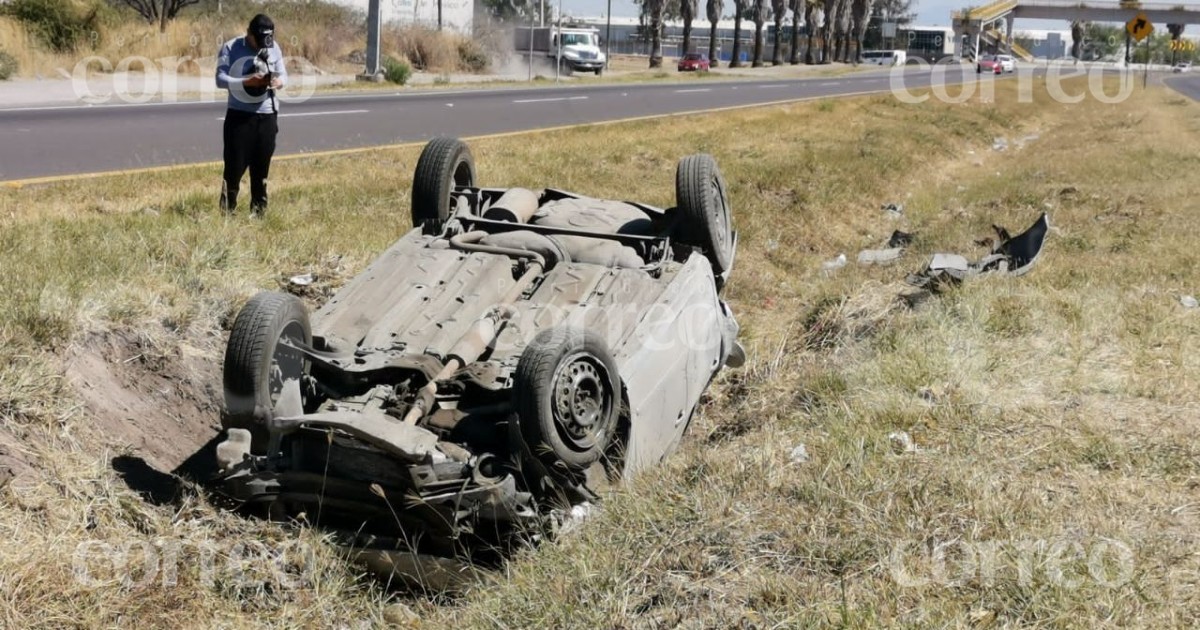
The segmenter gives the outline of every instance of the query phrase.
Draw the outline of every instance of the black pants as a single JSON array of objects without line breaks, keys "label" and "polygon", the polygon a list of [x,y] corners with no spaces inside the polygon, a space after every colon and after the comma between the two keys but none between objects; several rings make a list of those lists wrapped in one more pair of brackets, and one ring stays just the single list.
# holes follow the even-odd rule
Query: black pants
[{"label": "black pants", "polygon": [[251,212],[263,212],[267,206],[267,195],[266,182],[275,146],[278,129],[276,113],[261,114],[227,109],[223,128],[224,150],[224,183],[221,202],[224,209],[231,211],[236,208],[240,181],[248,166],[250,173],[251,201]]}]

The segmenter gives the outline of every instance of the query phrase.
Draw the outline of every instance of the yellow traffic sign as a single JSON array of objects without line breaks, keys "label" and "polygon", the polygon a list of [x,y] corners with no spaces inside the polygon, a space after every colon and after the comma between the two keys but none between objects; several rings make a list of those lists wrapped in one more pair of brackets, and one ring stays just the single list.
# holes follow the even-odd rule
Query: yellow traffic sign
[{"label": "yellow traffic sign", "polygon": [[1197,47],[1195,42],[1188,40],[1172,40],[1170,43],[1170,50],[1175,51],[1195,51]]},{"label": "yellow traffic sign", "polygon": [[1126,29],[1130,36],[1136,41],[1140,42],[1153,32],[1154,27],[1146,17],[1144,13],[1139,12],[1136,17],[1130,20],[1126,25]]}]

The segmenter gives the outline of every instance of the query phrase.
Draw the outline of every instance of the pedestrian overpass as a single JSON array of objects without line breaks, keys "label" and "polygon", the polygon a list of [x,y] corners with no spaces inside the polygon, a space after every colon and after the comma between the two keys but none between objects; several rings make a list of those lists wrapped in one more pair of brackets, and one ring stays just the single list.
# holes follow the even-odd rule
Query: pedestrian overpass
[{"label": "pedestrian overpass", "polygon": [[[1091,0],[1084,2],[1077,0],[997,0],[987,5],[952,12],[952,21],[955,39],[955,58],[975,60],[982,46],[992,46],[1028,61],[1033,55],[1013,41],[1013,23],[1016,18],[1124,23],[1143,13],[1147,20],[1161,28],[1168,24],[1200,24],[1200,5],[1176,3],[1155,3],[1103,0]],[[1003,33],[999,28],[1002,21],[1004,25]]]}]

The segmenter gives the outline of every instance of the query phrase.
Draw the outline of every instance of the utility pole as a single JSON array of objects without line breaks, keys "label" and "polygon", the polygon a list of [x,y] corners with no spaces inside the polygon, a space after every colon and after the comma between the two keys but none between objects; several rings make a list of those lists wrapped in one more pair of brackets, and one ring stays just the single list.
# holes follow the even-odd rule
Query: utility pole
[{"label": "utility pole", "polygon": [[608,0],[607,6],[605,40],[605,68],[608,69],[610,56],[611,26],[611,12],[612,0]]},{"label": "utility pole", "polygon": [[438,0],[437,5],[437,28],[440,33],[443,28],[443,0]]},{"label": "utility pole", "polygon": [[365,58],[365,72],[357,77],[360,80],[377,82],[382,80],[382,75],[380,69],[380,35],[381,21],[380,0],[369,0],[367,22],[367,42]]}]

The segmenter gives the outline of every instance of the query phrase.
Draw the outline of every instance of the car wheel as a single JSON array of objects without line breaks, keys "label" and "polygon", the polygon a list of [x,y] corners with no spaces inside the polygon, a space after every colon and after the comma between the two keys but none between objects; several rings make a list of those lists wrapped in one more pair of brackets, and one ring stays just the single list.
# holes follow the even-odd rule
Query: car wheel
[{"label": "car wheel", "polygon": [[300,380],[307,372],[309,364],[302,353],[282,343],[284,339],[309,345],[312,341],[311,327],[306,307],[298,297],[276,292],[262,292],[253,297],[240,311],[234,323],[226,350],[223,371],[225,413],[222,418],[223,427],[249,429],[252,437],[252,452],[261,453],[266,447],[266,425],[283,391],[284,384],[290,379]]},{"label": "car wheel", "polygon": [[681,214],[674,237],[676,242],[698,248],[710,261],[715,276],[722,278],[730,269],[733,259],[734,238],[726,184],[714,158],[706,153],[684,157],[677,166],[676,181],[676,201],[678,210]]},{"label": "car wheel", "polygon": [[599,461],[615,436],[620,409],[620,389],[616,364],[602,338],[594,332],[563,326],[558,326],[539,333],[520,355],[514,379],[515,406],[522,438],[532,454],[552,471],[564,464],[569,471],[578,472]]},{"label": "car wheel", "polygon": [[603,71],[603,68],[598,68],[596,69],[595,70],[595,75],[597,76],[601,76]]},{"label": "car wheel", "polygon": [[413,179],[411,215],[413,227],[424,227],[428,224],[435,228],[450,217],[452,192],[455,187],[475,185],[476,173],[473,158],[467,145],[457,138],[438,137],[426,144],[418,160]]}]

